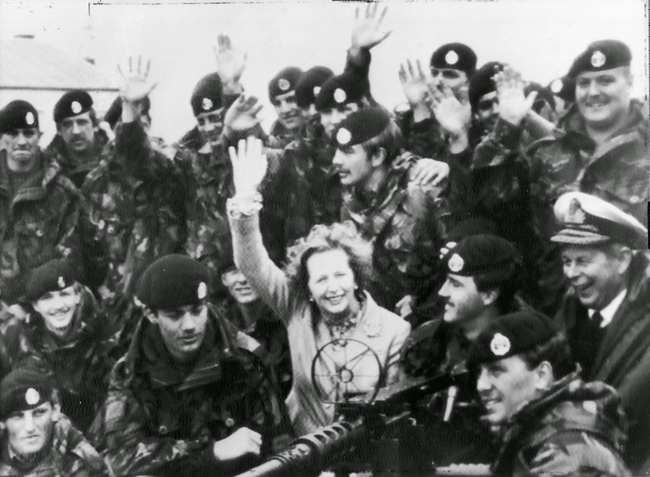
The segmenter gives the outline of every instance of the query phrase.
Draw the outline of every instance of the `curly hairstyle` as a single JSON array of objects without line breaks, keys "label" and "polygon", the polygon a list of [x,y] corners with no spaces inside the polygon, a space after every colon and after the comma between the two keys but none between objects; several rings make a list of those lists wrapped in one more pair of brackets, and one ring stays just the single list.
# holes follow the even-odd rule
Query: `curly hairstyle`
[{"label": "curly hairstyle", "polygon": [[309,276],[307,268],[307,262],[310,257],[319,253],[335,250],[341,250],[348,256],[350,268],[353,272],[359,291],[364,290],[371,279],[372,273],[372,247],[370,243],[361,237],[352,222],[348,221],[342,223],[336,223],[328,226],[322,225],[315,225],[307,236],[296,241],[287,251],[286,263],[284,267],[284,271],[289,280],[292,291],[296,294],[299,299],[307,301],[311,295],[308,288]]}]

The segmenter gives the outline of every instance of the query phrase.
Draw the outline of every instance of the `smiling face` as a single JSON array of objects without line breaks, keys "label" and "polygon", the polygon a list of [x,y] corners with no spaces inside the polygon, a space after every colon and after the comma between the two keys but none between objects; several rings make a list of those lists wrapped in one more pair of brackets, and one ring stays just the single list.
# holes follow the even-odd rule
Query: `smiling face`
[{"label": "smiling face", "polygon": [[224,124],[224,107],[215,111],[199,113],[196,117],[199,132],[204,143],[210,143],[211,146],[216,146],[220,144],[222,140],[222,135]]},{"label": "smiling face", "polygon": [[439,292],[440,297],[446,298],[446,303],[443,318],[445,322],[461,324],[470,321],[478,316],[484,311],[486,307],[481,294],[477,289],[476,284],[473,277],[468,277],[449,273],[445,282]]},{"label": "smiling face", "polygon": [[299,129],[302,123],[302,110],[298,107],[294,91],[290,91],[290,92],[276,96],[273,103],[280,122],[284,127],[291,131]]},{"label": "smiling face", "polygon": [[476,106],[475,118],[483,129],[487,131],[493,130],[499,116],[499,104],[496,91],[481,96]]},{"label": "smiling face", "polygon": [[502,360],[481,365],[477,383],[477,389],[482,402],[486,409],[488,421],[493,428],[497,428],[507,422],[522,406],[540,395],[538,388],[540,383],[538,374],[536,370],[530,370],[524,361],[518,356],[512,356]]},{"label": "smiling face", "polygon": [[358,111],[360,108],[359,104],[355,103],[349,103],[335,108],[322,110],[320,116],[321,123],[328,137],[332,137],[338,125],[354,112]]},{"label": "smiling face", "polygon": [[16,454],[21,455],[33,454],[42,450],[49,441],[58,414],[58,410],[54,408],[50,402],[46,402],[33,409],[24,411],[16,411],[9,415],[5,422],[10,447]]},{"label": "smiling face", "polygon": [[625,117],[629,109],[632,89],[632,78],[628,67],[620,67],[598,72],[584,72],[578,75],[576,82],[576,102],[580,112],[589,127],[600,130],[607,129],[620,123]]},{"label": "smiling face", "polygon": [[38,145],[41,135],[40,131],[36,128],[25,128],[23,129],[12,129],[3,135],[3,140],[7,155],[8,166],[11,171],[24,172],[28,172],[34,167],[38,152]]},{"label": "smiling face", "polygon": [[81,297],[81,296],[74,285],[63,289],[47,292],[34,302],[32,302],[32,306],[43,318],[47,329],[58,336],[64,336],[68,331]]},{"label": "smiling face", "polygon": [[625,273],[628,262],[621,253],[614,251],[607,253],[602,249],[594,247],[565,247],[562,252],[563,270],[581,303],[588,308],[599,311],[609,304],[626,286]]},{"label": "smiling face", "polygon": [[338,148],[333,159],[333,165],[340,178],[341,184],[348,186],[356,186],[361,185],[370,177],[373,170],[372,164],[366,152],[360,144],[352,146]]},{"label": "smiling face", "polygon": [[356,286],[356,281],[354,273],[350,266],[347,254],[341,248],[317,253],[308,258],[306,264],[308,275],[308,288],[315,303],[324,316],[339,316],[355,312],[358,307],[358,302],[354,294]]},{"label": "smiling face", "polygon": [[252,289],[247,280],[240,270],[236,268],[233,268],[222,274],[222,282],[226,287],[233,298],[240,304],[246,304],[254,302],[259,298],[256,292]]},{"label": "smiling face", "polygon": [[94,137],[96,129],[90,116],[90,112],[86,112],[76,116],[63,119],[57,124],[57,130],[59,134],[64,140],[68,148],[75,153],[84,153],[93,149],[94,145]]},{"label": "smiling face", "polygon": [[158,310],[152,320],[159,328],[166,347],[172,357],[180,362],[184,362],[189,361],[195,357],[202,344],[205,334],[208,317],[208,307],[203,303],[199,304],[191,305],[165,310]]}]

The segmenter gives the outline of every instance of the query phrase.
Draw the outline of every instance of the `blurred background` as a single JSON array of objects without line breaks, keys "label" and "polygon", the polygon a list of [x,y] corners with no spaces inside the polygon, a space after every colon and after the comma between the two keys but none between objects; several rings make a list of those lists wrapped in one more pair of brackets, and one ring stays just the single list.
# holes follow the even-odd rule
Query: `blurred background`
[{"label": "blurred background", "polygon": [[[210,3],[195,2],[146,4],[136,2],[20,1],[0,0],[0,107],[17,97],[32,102],[40,113],[45,145],[55,132],[52,116],[53,105],[64,91],[78,87],[91,90],[98,112],[104,113],[119,90],[118,63],[125,64],[130,56],[152,59],[151,77],[160,83],[152,94],[152,134],[173,143],[195,125],[188,99],[195,84],[204,75],[216,70],[213,48],[219,33],[229,34],[235,46],[248,52],[248,62],[242,81],[248,94],[258,95],[265,105],[263,126],[269,127],[275,116],[267,97],[267,82],[284,66],[294,65],[305,69],[318,64],[332,68],[337,74],[343,70],[355,8],[366,5],[350,2]],[[592,40],[614,38],[626,42],[632,49],[636,96],[648,100],[648,27],[646,0],[481,1],[439,1],[427,2],[389,2],[385,25],[393,34],[374,50],[370,77],[374,97],[390,109],[404,100],[397,74],[400,63],[408,58],[419,59],[428,67],[431,52],[445,42],[464,41],[476,51],[480,64],[493,60],[508,62],[528,79],[545,84],[566,73],[574,57]]]}]

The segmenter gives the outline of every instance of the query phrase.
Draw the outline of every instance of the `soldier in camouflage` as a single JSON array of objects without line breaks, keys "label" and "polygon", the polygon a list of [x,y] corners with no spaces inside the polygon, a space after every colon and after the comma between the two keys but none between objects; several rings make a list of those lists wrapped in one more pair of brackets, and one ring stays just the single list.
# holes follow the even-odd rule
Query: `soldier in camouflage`
[{"label": "soldier in camouflage", "polygon": [[486,419],[500,440],[500,450],[492,465],[493,474],[514,476],[545,475],[606,476],[610,477],[631,475],[621,457],[627,438],[627,425],[620,399],[614,389],[600,382],[586,383],[580,379],[571,355],[566,337],[556,329],[550,319],[535,312],[518,312],[496,318],[481,332],[470,351],[469,366],[477,375],[477,390],[487,411]]},{"label": "soldier in camouflage", "polygon": [[21,368],[11,373],[0,382],[0,419],[3,426],[0,435],[0,475],[22,477],[109,477],[110,473],[105,462],[83,436],[60,411],[55,390],[47,376],[32,368]]},{"label": "soldier in camouflage", "polygon": [[2,237],[0,271],[0,297],[8,305],[15,303],[22,293],[23,277],[31,269],[53,258],[68,257],[83,278],[82,282],[90,284],[101,283],[105,274],[103,250],[94,239],[94,231],[81,204],[79,193],[70,180],[63,175],[60,165],[48,158],[38,147],[40,135],[38,114],[32,105],[22,100],[16,100],[5,106],[0,113],[0,133],[5,143],[5,149],[0,152],[0,233]]},{"label": "soldier in camouflage", "polygon": [[48,374],[57,387],[62,412],[69,417],[75,427],[83,432],[87,430],[99,408],[106,398],[108,378],[115,360],[111,357],[113,326],[98,310],[98,306],[92,294],[76,280],[76,274],[67,261],[53,260],[29,272],[26,279],[25,300],[30,304],[31,310],[24,322],[20,322],[7,330],[6,341],[14,368],[32,366]]},{"label": "soldier in camouflage", "polygon": [[261,353],[259,343],[235,329],[206,303],[210,275],[206,267],[187,257],[170,255],[153,263],[142,276],[138,286],[137,297],[146,307],[146,318],[141,321],[127,353],[113,368],[108,397],[90,432],[98,449],[103,450],[114,472],[118,475],[182,476],[211,475],[233,475],[254,464],[259,456],[269,450],[287,430],[280,414],[280,403],[265,372],[261,359],[255,353]]}]

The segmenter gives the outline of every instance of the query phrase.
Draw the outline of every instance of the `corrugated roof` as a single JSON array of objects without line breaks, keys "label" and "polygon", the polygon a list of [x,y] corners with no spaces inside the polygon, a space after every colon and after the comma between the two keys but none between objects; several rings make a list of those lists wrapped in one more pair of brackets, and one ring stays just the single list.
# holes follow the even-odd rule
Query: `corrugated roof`
[{"label": "corrugated roof", "polygon": [[66,91],[72,89],[119,91],[106,78],[102,78],[94,65],[82,59],[66,53],[48,44],[29,39],[17,39],[0,42],[0,89],[24,89],[57,90]]}]

